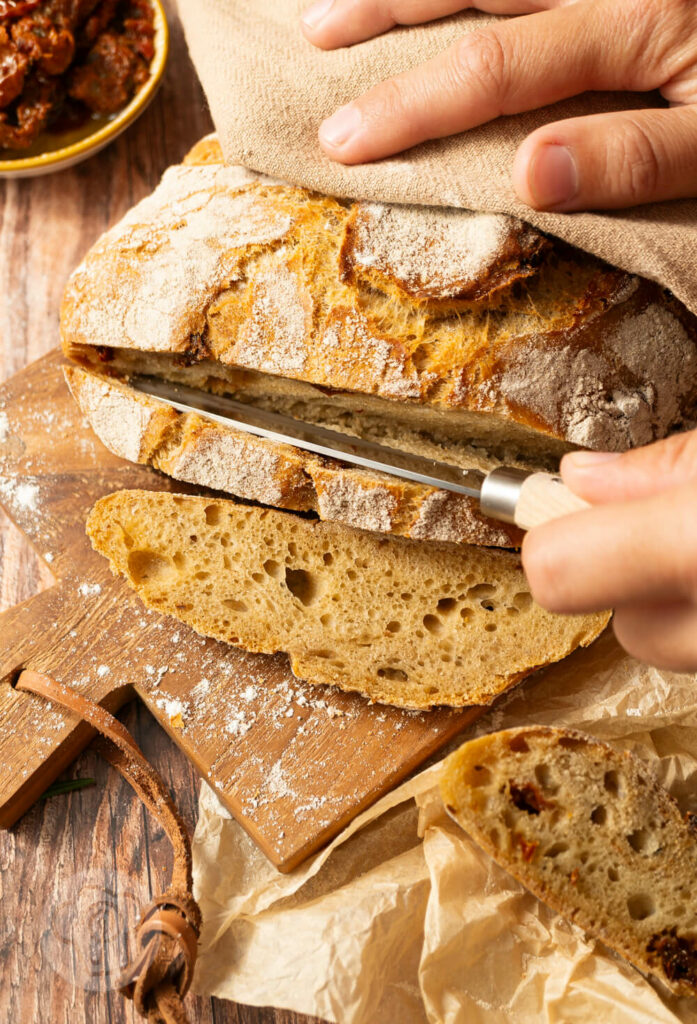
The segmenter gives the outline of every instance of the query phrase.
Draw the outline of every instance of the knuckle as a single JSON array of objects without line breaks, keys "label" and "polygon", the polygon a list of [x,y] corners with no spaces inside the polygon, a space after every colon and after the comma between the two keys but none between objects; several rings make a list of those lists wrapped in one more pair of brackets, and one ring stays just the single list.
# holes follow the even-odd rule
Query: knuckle
[{"label": "knuckle", "polygon": [[473,82],[482,93],[488,96],[500,96],[504,91],[508,63],[505,48],[498,34],[492,29],[476,30],[463,37],[454,45],[452,57],[452,72],[460,85],[471,89]]},{"label": "knuckle", "polygon": [[622,190],[632,202],[637,203],[644,201],[655,194],[660,183],[663,160],[656,141],[638,121],[628,120],[625,130],[618,134],[615,145],[611,147],[609,172],[616,177]]},{"label": "knuckle", "polygon": [[404,116],[406,104],[405,88],[398,78],[391,78],[384,81],[369,95],[372,117],[378,124],[382,124],[386,121],[401,121]]}]

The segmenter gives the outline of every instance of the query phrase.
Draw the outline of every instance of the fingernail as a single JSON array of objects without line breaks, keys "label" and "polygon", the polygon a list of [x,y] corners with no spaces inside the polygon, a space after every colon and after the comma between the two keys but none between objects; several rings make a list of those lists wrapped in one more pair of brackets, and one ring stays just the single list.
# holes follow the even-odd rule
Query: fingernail
[{"label": "fingernail", "polygon": [[572,463],[576,469],[592,469],[603,464],[620,458],[621,453],[611,452],[585,451],[579,451],[566,454],[565,459]]},{"label": "fingernail", "polygon": [[578,171],[573,153],[568,147],[559,145],[545,145],[540,148],[531,161],[528,176],[528,184],[536,205],[542,208],[556,207],[570,202],[578,193]]},{"label": "fingernail", "polygon": [[309,28],[314,29],[318,26],[333,5],[334,0],[320,0],[313,4],[302,14],[301,19]]},{"label": "fingernail", "polygon": [[321,140],[333,147],[339,147],[345,144],[350,138],[356,134],[361,125],[361,112],[353,103],[340,108],[329,118],[322,123],[319,130]]}]

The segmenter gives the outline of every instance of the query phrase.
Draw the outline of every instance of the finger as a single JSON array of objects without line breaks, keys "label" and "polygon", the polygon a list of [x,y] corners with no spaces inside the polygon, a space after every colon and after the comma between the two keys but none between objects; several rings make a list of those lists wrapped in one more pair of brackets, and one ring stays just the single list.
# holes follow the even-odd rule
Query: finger
[{"label": "finger", "polygon": [[535,601],[549,611],[567,614],[575,614],[649,601],[677,601],[697,599],[697,530],[694,511],[697,501],[697,483],[641,500],[600,506],[553,521],[529,531],[522,546],[522,560]]},{"label": "finger", "polygon": [[623,454],[581,451],[565,455],[561,463],[561,474],[566,485],[578,495],[593,504],[632,500],[662,492],[697,479],[697,430],[692,430]]},{"label": "finger", "polygon": [[[447,136],[504,115],[533,109],[593,88],[651,88],[650,58],[641,53],[643,34],[619,15],[614,0],[594,0],[593,4],[579,3],[492,24],[462,37],[446,51],[425,64],[380,84],[338,111],[320,126],[320,144],[330,157],[348,164],[373,160],[410,147],[426,139]],[[607,58],[607,39],[615,32],[622,35],[622,44],[614,61]]]},{"label": "finger", "polygon": [[613,629],[618,640],[628,653],[639,660],[663,669],[679,672],[697,672],[697,607],[688,603],[673,603],[664,605],[650,604],[623,607],[616,611],[613,620]]},{"label": "finger", "polygon": [[694,196],[697,178],[697,104],[683,107],[593,115],[544,126],[527,138],[518,149],[513,166],[513,184],[520,198],[535,209],[566,211],[622,208],[655,201]]},{"label": "finger", "polygon": [[474,3],[463,0],[319,0],[305,10],[301,18],[301,28],[306,37],[315,45],[323,49],[332,49],[357,43],[374,37],[388,31],[398,25],[413,25],[447,16],[472,7],[491,13],[512,15],[537,12],[555,5],[562,0],[478,0]]}]

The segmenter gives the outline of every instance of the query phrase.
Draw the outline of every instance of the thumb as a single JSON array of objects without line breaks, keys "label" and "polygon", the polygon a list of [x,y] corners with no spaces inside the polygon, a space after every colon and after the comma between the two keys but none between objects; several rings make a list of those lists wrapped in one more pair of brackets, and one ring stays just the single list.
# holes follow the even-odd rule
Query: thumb
[{"label": "thumb", "polygon": [[579,451],[565,455],[561,463],[561,474],[568,487],[581,497],[594,504],[631,500],[655,494],[697,479],[697,430],[691,430],[650,445],[620,454],[604,452]]},{"label": "thumb", "polygon": [[697,104],[676,107],[591,115],[554,123],[537,129],[520,146],[513,164],[513,184],[520,198],[532,208],[562,211],[622,208],[645,203],[695,195],[697,170]]}]

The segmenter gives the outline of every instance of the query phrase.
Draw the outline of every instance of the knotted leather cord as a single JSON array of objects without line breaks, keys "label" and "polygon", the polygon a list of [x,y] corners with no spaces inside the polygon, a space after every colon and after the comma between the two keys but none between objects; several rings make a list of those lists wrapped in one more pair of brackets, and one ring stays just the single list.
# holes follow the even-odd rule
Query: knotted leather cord
[{"label": "knotted leather cord", "polygon": [[151,1024],[188,1024],[182,1001],[191,984],[196,958],[201,922],[200,910],[193,896],[192,861],[188,832],[160,776],[145,758],[130,734],[119,721],[98,704],[48,676],[25,669],[16,681],[16,689],[30,692],[57,703],[86,721],[102,734],[95,744],[99,752],[130,784],[150,812],[158,819],[173,846],[174,862],[170,886],[164,894],[154,899],[144,911],[136,935],[138,952],[134,960],[122,972],[119,987],[123,995],[132,999],[137,1010]]}]

